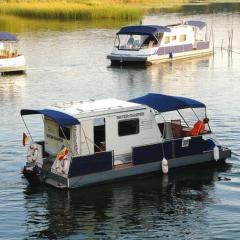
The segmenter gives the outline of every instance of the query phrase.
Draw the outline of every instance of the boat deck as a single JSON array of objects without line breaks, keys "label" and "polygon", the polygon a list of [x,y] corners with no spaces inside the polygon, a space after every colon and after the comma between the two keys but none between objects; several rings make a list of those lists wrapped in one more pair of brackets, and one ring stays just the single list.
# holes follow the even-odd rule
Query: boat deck
[{"label": "boat deck", "polygon": [[129,168],[133,166],[132,162],[128,162],[128,163],[119,164],[114,166],[114,169],[122,169]]}]

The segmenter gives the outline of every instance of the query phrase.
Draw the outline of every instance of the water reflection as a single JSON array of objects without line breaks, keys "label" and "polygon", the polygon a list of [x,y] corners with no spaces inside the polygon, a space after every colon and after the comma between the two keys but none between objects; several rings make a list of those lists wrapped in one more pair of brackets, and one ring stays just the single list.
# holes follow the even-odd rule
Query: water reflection
[{"label": "water reflection", "polygon": [[[128,93],[127,95],[133,97],[136,92],[140,95],[152,91],[153,88],[155,92],[167,91],[166,92],[174,90],[173,94],[180,95],[179,91],[184,83],[185,79],[194,74],[199,75],[203,75],[202,70],[207,71],[212,65],[214,60],[212,56],[206,56],[182,61],[179,60],[167,63],[158,64],[146,67],[147,66],[137,66],[133,65],[127,66],[109,66],[108,71],[112,73],[112,78],[117,80],[116,81],[118,88],[122,90],[125,94],[122,94],[124,99],[126,96],[126,92]],[[193,78],[192,81],[188,81],[187,88],[193,91],[198,87],[196,82]]]},{"label": "water reflection", "polygon": [[155,4],[152,5],[151,13],[174,13],[191,14],[207,14],[229,12],[231,13],[236,12],[240,12],[240,3],[238,2],[228,2],[208,3],[197,3],[192,2],[194,3],[180,5],[170,8],[160,8]]},{"label": "water reflection", "polygon": [[15,101],[14,99],[19,98],[24,92],[24,91],[26,84],[26,77],[28,77],[24,74],[10,74],[12,75],[8,75],[0,76],[0,102],[7,102],[11,103]]},{"label": "water reflection", "polygon": [[[45,187],[41,188],[27,188],[24,193],[25,203],[25,208],[27,213],[26,222],[27,230],[29,234],[28,238],[42,238],[55,239],[72,235],[77,234],[79,238],[86,236],[89,238],[94,238],[98,237],[112,239],[125,235],[129,237],[137,232],[137,237],[142,238],[154,236],[173,236],[177,233],[180,239],[187,231],[193,238],[198,235],[204,238],[204,233],[191,227],[195,220],[200,221],[204,221],[207,205],[212,203],[216,200],[212,193],[214,189],[214,183],[218,176],[218,171],[227,171],[231,166],[222,162],[218,164],[210,166],[202,165],[174,170],[168,176],[154,175],[150,176],[133,178],[123,182],[103,185],[89,188],[67,191],[60,191]],[[181,230],[186,227],[185,231]]]},{"label": "water reflection", "polygon": [[125,22],[127,21],[120,21],[108,19],[100,20],[84,21],[71,21],[49,20],[25,18],[24,18],[7,15],[0,15],[0,25],[1,31],[5,31],[15,33],[22,33],[33,32],[31,33],[38,32],[43,30],[54,31],[58,31],[62,32],[65,31],[70,32],[79,29],[93,29],[106,28],[104,29],[113,28],[118,28],[124,25],[127,25],[133,23],[138,24],[138,21],[131,22],[131,21]]}]

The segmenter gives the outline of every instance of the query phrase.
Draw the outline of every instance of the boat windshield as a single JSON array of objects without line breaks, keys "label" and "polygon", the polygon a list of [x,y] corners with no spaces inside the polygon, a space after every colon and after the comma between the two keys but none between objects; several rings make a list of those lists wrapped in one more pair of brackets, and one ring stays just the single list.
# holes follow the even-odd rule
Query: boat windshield
[{"label": "boat windshield", "polygon": [[15,42],[10,41],[12,42],[4,41],[0,41],[0,58],[4,58],[15,57],[19,55],[19,48],[18,43],[14,41]]},{"label": "boat windshield", "polygon": [[150,48],[158,45],[158,41],[157,40],[154,36],[144,35],[126,34],[119,34],[116,39],[115,42],[115,47],[116,47],[121,50],[138,50],[141,48]]}]

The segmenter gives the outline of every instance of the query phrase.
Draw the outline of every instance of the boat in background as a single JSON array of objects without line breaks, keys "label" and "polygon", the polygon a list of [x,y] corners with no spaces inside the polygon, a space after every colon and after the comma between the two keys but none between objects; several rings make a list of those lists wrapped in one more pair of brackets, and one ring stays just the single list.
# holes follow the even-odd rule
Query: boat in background
[{"label": "boat in background", "polygon": [[214,162],[225,159],[231,156],[231,150],[219,144],[206,119],[206,105],[200,102],[189,98],[152,93],[144,96],[127,101],[112,99],[94,100],[64,103],[38,110],[30,109],[21,109],[21,116],[39,114],[43,116],[44,141],[34,141],[30,132],[28,137],[25,133],[23,141],[27,149],[27,161],[23,173],[30,183],[43,182],[57,188],[73,188],[96,184],[142,174],[159,171],[165,173],[174,168],[208,162]]},{"label": "boat in background", "polygon": [[122,28],[117,32],[112,53],[106,57],[111,60],[111,63],[123,64],[136,63],[141,63],[149,65],[162,62],[168,62],[174,60],[213,54],[213,51],[210,47],[209,39],[207,41],[207,34],[206,23],[201,21],[184,21],[181,23],[163,26],[155,25],[148,25],[128,26]]},{"label": "boat in background", "polygon": [[22,55],[19,51],[18,39],[17,39],[15,35],[8,33],[4,32],[0,32],[0,73],[15,72],[24,72],[26,69],[26,64],[24,55]]}]

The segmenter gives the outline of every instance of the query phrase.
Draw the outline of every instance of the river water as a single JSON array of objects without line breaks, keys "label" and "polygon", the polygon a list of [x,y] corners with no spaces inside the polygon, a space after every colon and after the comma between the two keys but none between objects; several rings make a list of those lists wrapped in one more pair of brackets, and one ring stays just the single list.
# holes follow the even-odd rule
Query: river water
[{"label": "river water", "polygon": [[[76,22],[72,23],[26,20],[0,16],[0,26],[2,30],[15,32],[19,36],[22,51],[26,57],[29,68],[26,75],[0,76],[0,232],[0,239],[146,239],[240,239],[240,233],[240,151],[239,142],[240,128],[240,41],[240,13],[236,11],[227,12],[205,13],[158,13],[147,16],[143,19],[143,24],[168,24],[178,22],[181,18],[205,20],[214,29],[215,49],[214,56],[156,65],[145,68],[125,67],[111,68],[106,56],[111,50],[115,33],[119,27],[125,23],[93,22]],[[229,146],[233,150],[232,158],[227,160],[225,164],[209,166],[182,168],[178,170],[171,170],[168,176],[154,175],[130,179],[126,181],[71,191],[61,191],[46,187],[30,187],[22,176],[21,170],[24,165],[26,154],[25,150],[21,145],[22,132],[26,131],[22,122],[19,112],[21,108],[39,108],[59,102],[84,99],[113,97],[127,99],[143,95],[149,92],[155,92],[192,97],[204,102],[207,106],[211,125],[222,144]],[[230,55],[220,48],[222,40],[225,48],[228,44],[228,32],[234,28],[233,50],[237,52]],[[29,119],[31,127],[37,138],[41,135],[38,124]],[[219,181],[227,177],[229,181]]]}]

